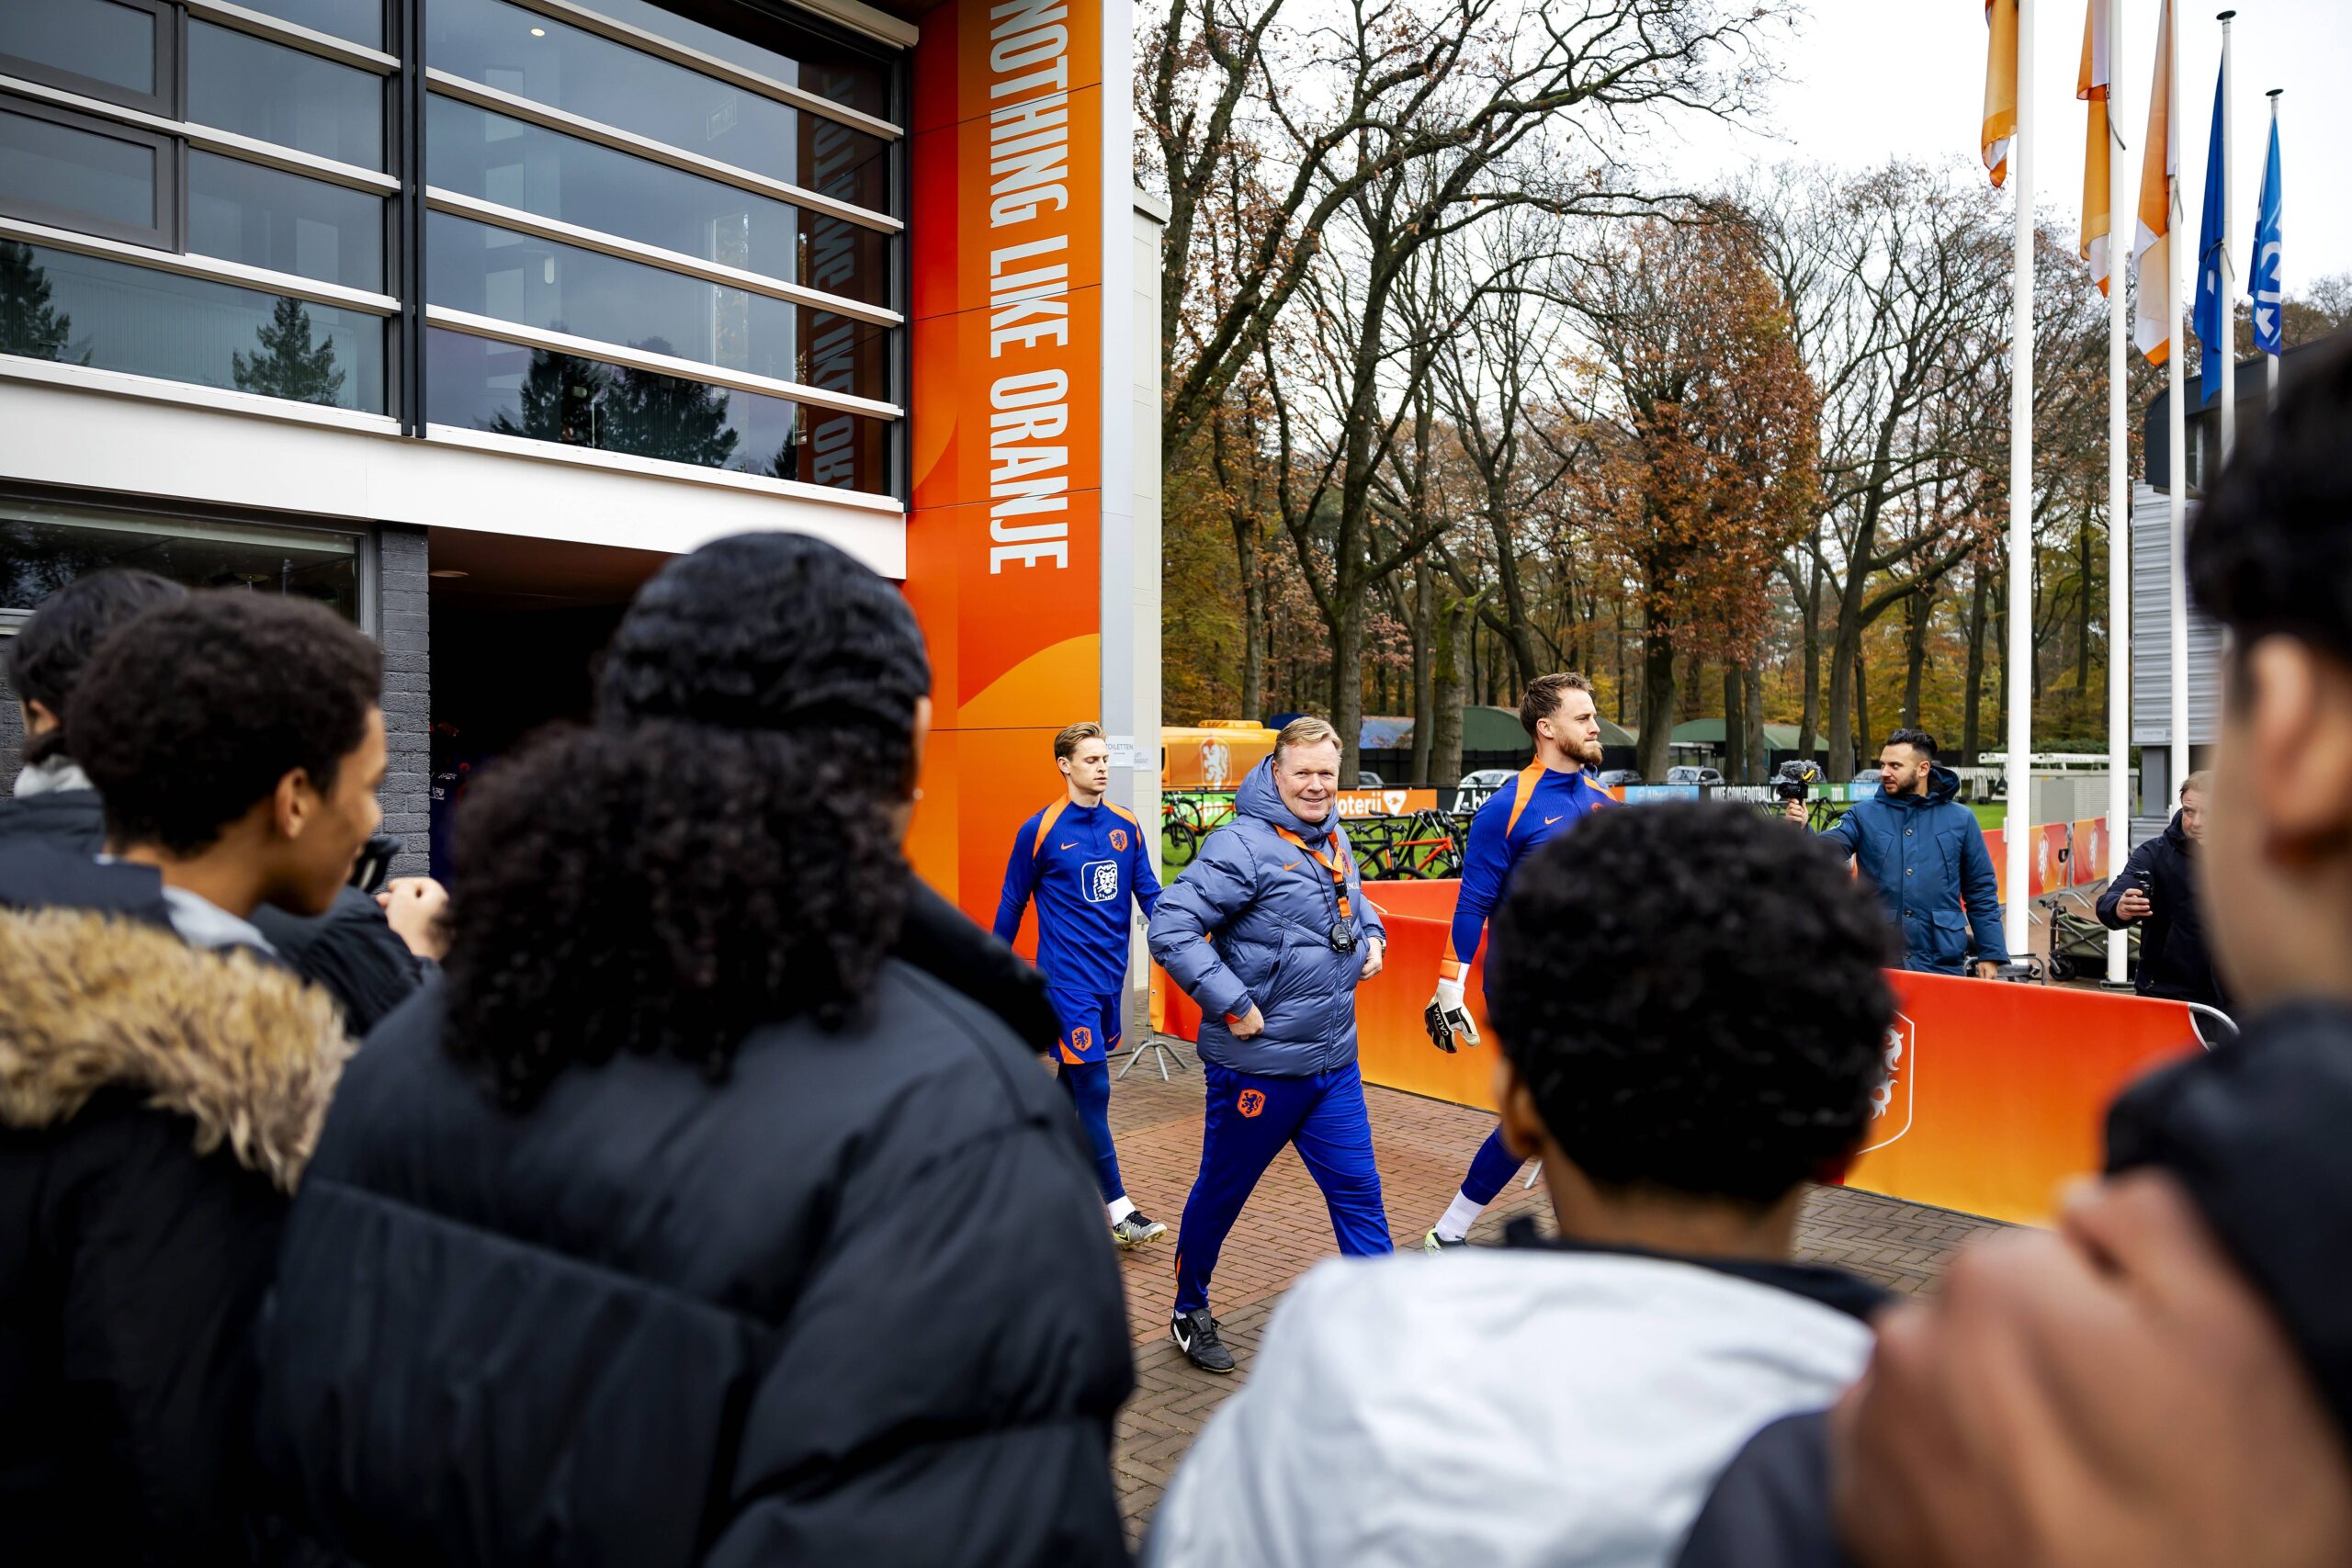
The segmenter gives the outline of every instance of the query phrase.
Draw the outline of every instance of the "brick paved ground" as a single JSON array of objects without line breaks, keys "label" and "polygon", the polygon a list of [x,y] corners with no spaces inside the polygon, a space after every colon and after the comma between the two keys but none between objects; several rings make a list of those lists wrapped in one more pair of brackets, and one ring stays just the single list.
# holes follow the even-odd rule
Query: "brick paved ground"
[{"label": "brick paved ground", "polygon": [[[1130,1533],[1136,1540],[1192,1439],[1219,1403],[1244,1381],[1276,1300],[1305,1269],[1336,1250],[1322,1198],[1294,1153],[1286,1149],[1266,1174],[1225,1246],[1212,1289],[1214,1309],[1241,1370],[1228,1378],[1202,1373],[1185,1362],[1165,1332],[1173,1296],[1173,1242],[1199,1156],[1203,1115],[1201,1079],[1188,1046],[1173,1046],[1189,1068],[1164,1084],[1148,1058],[1113,1088],[1112,1120],[1129,1194],[1145,1213],[1170,1224],[1167,1239],[1122,1258],[1138,1373],[1136,1392],[1120,1417],[1114,1459]],[[1809,1196],[1799,1224],[1799,1255],[1844,1267],[1895,1291],[1917,1293],[1932,1286],[1950,1250],[1991,1223],[1844,1189],[1820,1189]],[[1469,1158],[1492,1125],[1486,1113],[1375,1088],[1367,1096],[1392,1236],[1399,1249],[1414,1247],[1455,1193]],[[1543,1192],[1514,1184],[1470,1233],[1473,1243],[1497,1241],[1509,1217],[1529,1213],[1549,1222]]]}]

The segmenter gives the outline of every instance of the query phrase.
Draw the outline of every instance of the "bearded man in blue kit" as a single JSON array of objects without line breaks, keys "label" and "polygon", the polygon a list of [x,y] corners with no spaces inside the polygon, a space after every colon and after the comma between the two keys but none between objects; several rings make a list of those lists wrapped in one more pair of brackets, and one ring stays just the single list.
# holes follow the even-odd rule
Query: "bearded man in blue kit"
[{"label": "bearded man in blue kit", "polygon": [[[1470,827],[1456,906],[1434,996],[1425,1015],[1432,1043],[1447,1054],[1480,1041],[1466,1008],[1463,978],[1481,943],[1487,920],[1504,897],[1513,870],[1534,847],[1566,832],[1594,811],[1615,804],[1592,776],[1603,759],[1597,710],[1588,678],[1572,671],[1539,676],[1524,694],[1520,717],[1535,746],[1535,760],[1479,808]],[[1470,1226],[1524,1163],[1505,1145],[1498,1125],[1478,1150],[1453,1202],[1424,1238],[1424,1248],[1431,1253],[1464,1245]]]}]

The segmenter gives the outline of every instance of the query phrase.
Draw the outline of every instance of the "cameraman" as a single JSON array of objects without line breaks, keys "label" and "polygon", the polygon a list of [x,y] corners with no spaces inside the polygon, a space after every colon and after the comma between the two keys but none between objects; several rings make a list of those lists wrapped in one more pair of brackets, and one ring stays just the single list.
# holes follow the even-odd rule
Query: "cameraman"
[{"label": "cameraman", "polygon": [[[1960,975],[1967,972],[1973,928],[1975,976],[1990,980],[2007,960],[1996,874],[1974,813],[1955,800],[1959,781],[1954,772],[1935,765],[1936,743],[1930,735],[1917,728],[1902,728],[1890,735],[1879,757],[1880,793],[1856,804],[1821,835],[1858,860],[1862,874],[1873,884],[1902,935],[1907,970]],[[1782,809],[1789,820],[1804,825],[1808,818],[1804,802],[1791,800]]]}]

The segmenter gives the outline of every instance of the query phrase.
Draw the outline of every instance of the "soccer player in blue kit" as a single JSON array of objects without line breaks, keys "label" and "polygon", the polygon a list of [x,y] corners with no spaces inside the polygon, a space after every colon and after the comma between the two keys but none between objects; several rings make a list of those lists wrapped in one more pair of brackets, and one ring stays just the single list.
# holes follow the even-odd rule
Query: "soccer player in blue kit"
[{"label": "soccer player in blue kit", "polygon": [[1124,990],[1131,941],[1130,899],[1149,918],[1161,897],[1140,826],[1134,815],[1103,800],[1109,780],[1109,747],[1099,724],[1080,723],[1063,729],[1055,739],[1056,762],[1066,781],[1065,794],[1023,823],[1012,848],[993,931],[1011,944],[1034,892],[1038,914],[1037,964],[1061,1026],[1056,1066],[1091,1145],[1115,1243],[1125,1249],[1165,1235],[1167,1226],[1142,1214],[1125,1194],[1108,1121],[1109,1057],[1120,1043]]},{"label": "soccer player in blue kit", "polygon": [[[1568,830],[1592,811],[1614,803],[1592,776],[1602,759],[1597,709],[1588,679],[1578,673],[1544,674],[1529,686],[1519,716],[1534,742],[1535,761],[1478,809],[1470,829],[1454,917],[1437,986],[1425,1017],[1433,1044],[1449,1053],[1480,1039],[1464,1002],[1463,978],[1478,949],[1488,917],[1500,903],[1513,868],[1532,848]],[[1425,1237],[1424,1249],[1433,1252],[1464,1244],[1468,1229],[1523,1163],[1504,1146],[1498,1127],[1480,1147],[1454,1200]]]}]

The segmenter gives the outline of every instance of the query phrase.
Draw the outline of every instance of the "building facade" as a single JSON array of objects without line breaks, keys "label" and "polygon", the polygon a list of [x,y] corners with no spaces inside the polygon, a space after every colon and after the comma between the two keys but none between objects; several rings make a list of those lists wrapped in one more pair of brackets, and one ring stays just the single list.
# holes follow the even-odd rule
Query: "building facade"
[{"label": "building facade", "polygon": [[924,873],[976,909],[971,857],[993,854],[1054,774],[1031,743],[1075,718],[1103,716],[1121,736],[1157,736],[1157,463],[1136,460],[1157,424],[1157,345],[1129,299],[1152,282],[1127,168],[1126,14],[1028,0],[880,8],[842,0],[17,0],[0,7],[0,636],[63,581],[107,564],[139,565],[190,583],[313,597],[382,641],[395,762],[383,804],[420,870],[466,783],[540,725],[584,713],[593,661],[635,588],[668,557],[734,531],[787,528],[825,537],[904,585],[932,639],[942,722],[915,846]]}]

